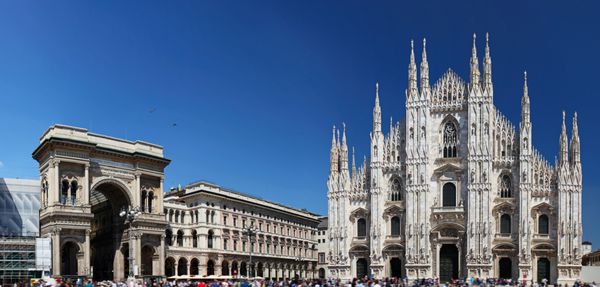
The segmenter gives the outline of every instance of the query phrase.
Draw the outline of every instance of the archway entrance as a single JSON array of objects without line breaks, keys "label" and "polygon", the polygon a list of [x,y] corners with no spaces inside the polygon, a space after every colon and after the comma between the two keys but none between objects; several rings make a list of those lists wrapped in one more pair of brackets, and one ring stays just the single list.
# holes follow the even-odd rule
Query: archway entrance
[{"label": "archway entrance", "polygon": [[61,252],[61,268],[62,274],[67,275],[77,275],[78,270],[77,257],[77,253],[79,252],[79,248],[77,244],[73,242],[68,242],[63,245]]},{"label": "archway entrance", "polygon": [[366,259],[365,258],[361,258],[356,261],[356,266],[357,278],[362,278],[368,275],[368,263]]},{"label": "archway entrance", "polygon": [[152,275],[153,269],[153,264],[154,250],[152,247],[148,246],[144,246],[142,249],[141,260],[141,274],[144,275]]},{"label": "archway entrance", "polygon": [[320,268],[318,271],[318,275],[320,279],[325,279],[325,270],[324,268]]},{"label": "archway entrance", "polygon": [[507,257],[504,257],[499,260],[499,278],[508,279],[512,278],[512,263],[511,259]]},{"label": "archway entrance", "polygon": [[440,257],[439,268],[440,274],[439,278],[441,283],[449,282],[453,279],[458,278],[458,248],[454,245],[448,244],[444,244],[440,250],[439,259]]},{"label": "archway entrance", "polygon": [[402,268],[401,260],[397,257],[395,257],[390,260],[391,277],[401,278]]},{"label": "archway entrance", "polygon": [[175,259],[171,257],[170,257],[166,259],[165,266],[165,273],[166,277],[170,277],[175,275]]},{"label": "archway entrance", "polygon": [[549,283],[550,281],[551,283],[550,272],[550,261],[546,258],[539,258],[537,261],[537,279],[538,283],[541,283],[543,279],[547,279]]},{"label": "archway entrance", "polygon": [[[120,250],[123,232],[126,228],[124,225],[124,219],[118,215],[121,209],[127,207],[130,201],[125,191],[115,183],[101,183],[91,191],[90,198],[91,210],[93,214],[90,237],[91,243],[91,261],[93,268],[93,276],[94,280],[111,280],[118,279],[113,272],[125,272],[129,269],[128,262],[128,248],[124,248],[123,252]],[[126,272],[122,277],[127,276]]]}]

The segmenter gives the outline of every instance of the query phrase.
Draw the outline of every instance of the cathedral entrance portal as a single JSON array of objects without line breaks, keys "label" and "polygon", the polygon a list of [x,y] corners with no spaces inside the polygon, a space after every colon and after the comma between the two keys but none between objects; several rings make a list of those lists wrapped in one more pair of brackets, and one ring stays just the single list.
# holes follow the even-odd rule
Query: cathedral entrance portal
[{"label": "cathedral entrance portal", "polygon": [[443,244],[440,250],[439,259],[440,262],[439,265],[440,282],[448,282],[453,279],[458,278],[458,267],[459,261],[458,254],[458,250],[456,246],[451,244]]},{"label": "cathedral entrance portal", "polygon": [[550,283],[550,261],[546,258],[539,258],[537,261],[537,283],[541,283],[543,279],[547,279]]},{"label": "cathedral entrance portal", "polygon": [[395,257],[390,260],[391,276],[392,277],[401,278],[402,268],[401,260],[399,258]]},{"label": "cathedral entrance portal", "polygon": [[511,279],[512,277],[512,263],[511,259],[507,257],[504,257],[499,260],[499,278],[507,279]]},{"label": "cathedral entrance portal", "polygon": [[356,270],[357,278],[362,278],[368,275],[368,263],[366,259],[364,258],[359,258],[356,262]]},{"label": "cathedral entrance portal", "polygon": [[[122,254],[121,249],[121,244],[124,227],[124,218],[120,217],[119,213],[122,208],[126,208],[129,204],[128,197],[121,187],[114,183],[107,182],[99,185],[91,192],[90,200],[91,208],[94,218],[92,222],[90,237],[91,241],[91,263],[93,267],[93,276],[94,280],[114,280],[117,270],[127,271],[128,267],[127,261],[128,253]],[[122,277],[128,274],[121,274]]]}]

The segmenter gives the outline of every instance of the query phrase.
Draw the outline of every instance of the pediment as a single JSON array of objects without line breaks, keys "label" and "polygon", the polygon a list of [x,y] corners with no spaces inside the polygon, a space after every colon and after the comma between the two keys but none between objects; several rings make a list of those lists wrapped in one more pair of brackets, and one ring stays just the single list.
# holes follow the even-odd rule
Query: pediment
[{"label": "pediment", "polygon": [[355,209],[350,213],[350,219],[353,223],[357,218],[365,218],[368,216],[369,212],[367,209],[360,207]]},{"label": "pediment", "polygon": [[458,174],[462,173],[462,169],[460,165],[456,163],[448,162],[447,162],[442,165],[436,169],[434,170],[434,174],[438,176],[444,177],[455,178],[457,174]]}]

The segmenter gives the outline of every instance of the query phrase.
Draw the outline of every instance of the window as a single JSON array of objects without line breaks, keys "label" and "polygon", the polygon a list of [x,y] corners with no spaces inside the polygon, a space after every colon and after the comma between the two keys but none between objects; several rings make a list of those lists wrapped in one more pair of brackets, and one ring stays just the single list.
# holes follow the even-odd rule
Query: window
[{"label": "window", "polygon": [[549,233],[549,220],[547,215],[543,214],[539,216],[538,221],[538,232],[539,234],[548,235]]},{"label": "window", "polygon": [[446,207],[452,207],[456,206],[456,186],[452,183],[447,183],[443,185],[443,206]]},{"label": "window", "polygon": [[237,240],[234,240],[233,243],[233,250],[236,251],[237,251]]},{"label": "window", "polygon": [[501,176],[500,185],[499,183],[500,191],[500,197],[503,198],[511,198],[512,196],[512,192],[511,181],[510,176],[505,174]]},{"label": "window", "polygon": [[242,221],[242,228],[246,228],[246,221],[244,218]]},{"label": "window", "polygon": [[391,218],[391,235],[395,237],[400,236],[400,218],[397,216],[395,216]]},{"label": "window", "polygon": [[457,157],[457,151],[458,139],[456,125],[452,122],[449,121],[445,123],[443,130],[443,158],[450,158]]},{"label": "window", "polygon": [[235,216],[233,219],[233,226],[236,227],[237,227],[237,219]]},{"label": "window", "polygon": [[357,237],[366,237],[366,220],[363,218],[359,218],[357,222]]},{"label": "window", "polygon": [[172,246],[172,237],[173,235],[171,230],[169,229],[167,229],[165,233],[165,241],[167,242],[165,242],[168,246]]},{"label": "window", "polygon": [[511,232],[511,220],[510,215],[506,214],[504,214],[501,216],[500,233],[503,234],[510,234]]},{"label": "window", "polygon": [[76,201],[77,196],[78,184],[76,180],[73,180],[71,183],[71,204],[74,205]]},{"label": "window", "polygon": [[318,263],[320,264],[324,264],[325,262],[325,254],[324,252],[320,252],[319,254],[318,252]]},{"label": "window", "polygon": [[142,201],[141,207],[141,211],[144,212],[146,211],[146,205],[147,195],[146,191],[142,191],[141,198],[141,203]]},{"label": "window", "polygon": [[154,194],[153,192],[149,192],[148,195],[148,209],[147,207],[148,213],[152,213],[153,209],[153,204]]},{"label": "window", "polygon": [[227,250],[228,246],[227,243],[228,243],[227,239],[223,239],[223,250]]},{"label": "window", "polygon": [[266,227],[266,232],[270,232],[270,224],[267,224]]},{"label": "window", "polygon": [[195,229],[194,231],[193,229],[192,234],[193,247],[196,248],[197,246],[198,241],[197,240],[197,233]]},{"label": "window", "polygon": [[62,183],[61,195],[60,199],[60,203],[65,204],[67,201],[69,187],[69,183],[67,180],[63,180]]},{"label": "window", "polygon": [[207,240],[208,248],[213,248],[213,242],[214,234],[212,230],[211,229],[208,233],[208,238]]},{"label": "window", "polygon": [[400,179],[398,178],[394,178],[391,183],[391,187],[390,191],[389,200],[394,201],[398,201],[402,200],[401,185]]},{"label": "window", "polygon": [[177,245],[180,247],[184,246],[183,245],[183,231],[179,230],[177,233]]},{"label": "window", "polygon": [[223,218],[223,223],[221,224],[226,225],[227,225],[227,215],[224,215]]}]

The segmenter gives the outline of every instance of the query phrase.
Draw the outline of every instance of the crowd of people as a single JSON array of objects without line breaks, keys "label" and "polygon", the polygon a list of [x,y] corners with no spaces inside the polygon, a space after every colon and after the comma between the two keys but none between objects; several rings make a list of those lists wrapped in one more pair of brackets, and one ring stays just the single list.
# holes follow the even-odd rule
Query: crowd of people
[{"label": "crowd of people", "polygon": [[[295,279],[285,280],[253,279],[249,280],[245,279],[230,279],[190,280],[167,280],[139,279],[127,281],[96,281],[81,278],[69,280],[57,280],[53,278],[45,280],[40,280],[29,286],[20,286],[16,285],[13,287],[426,287],[441,287],[476,286],[481,287],[504,286],[527,286],[526,282],[507,279],[482,279],[473,277],[462,279],[455,279],[450,282],[442,283],[437,279],[421,279],[410,282],[406,279],[395,278],[373,279],[367,277],[359,279],[356,278],[350,281],[344,281],[337,279]],[[551,285],[558,287],[597,287],[595,282],[588,283],[584,283],[578,280],[572,286],[564,285]],[[527,282],[530,286],[537,287],[545,287],[550,285],[546,279],[541,282]]]}]

